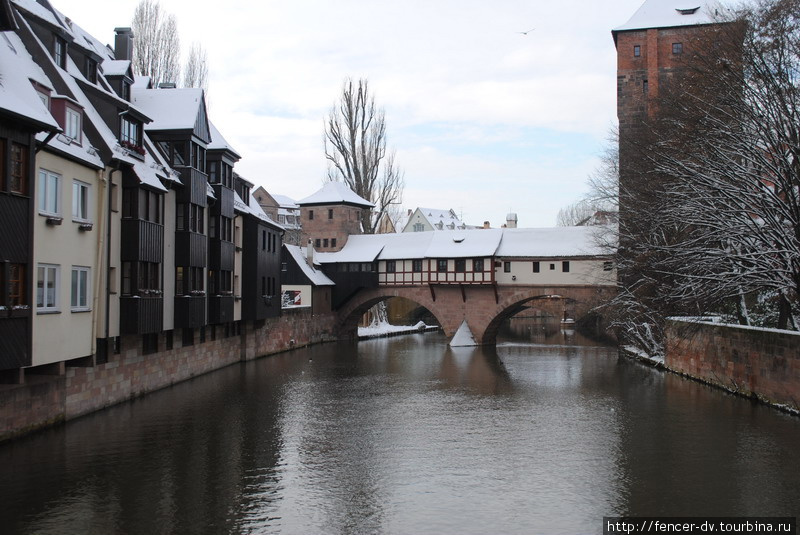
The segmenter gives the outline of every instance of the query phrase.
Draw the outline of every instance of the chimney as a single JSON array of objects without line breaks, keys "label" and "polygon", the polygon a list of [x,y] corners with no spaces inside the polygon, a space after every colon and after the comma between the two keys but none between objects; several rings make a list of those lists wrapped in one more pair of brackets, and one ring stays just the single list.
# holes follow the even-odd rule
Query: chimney
[{"label": "chimney", "polygon": [[133,40],[134,36],[130,27],[119,27],[114,29],[116,34],[115,41],[115,60],[132,60]]},{"label": "chimney", "polygon": [[313,260],[314,256],[314,250],[313,246],[312,241],[311,239],[308,239],[307,250],[306,258],[307,262],[312,268],[313,270],[314,266]]},{"label": "chimney", "polygon": [[516,213],[510,213],[507,215],[506,222],[506,227],[509,228],[517,228],[517,223],[518,219]]},{"label": "chimney", "polygon": [[406,215],[411,216],[413,212],[412,213],[412,209],[408,209],[408,214]]},{"label": "chimney", "polygon": [[490,229],[490,222],[488,221],[484,221],[483,225],[483,229]]}]

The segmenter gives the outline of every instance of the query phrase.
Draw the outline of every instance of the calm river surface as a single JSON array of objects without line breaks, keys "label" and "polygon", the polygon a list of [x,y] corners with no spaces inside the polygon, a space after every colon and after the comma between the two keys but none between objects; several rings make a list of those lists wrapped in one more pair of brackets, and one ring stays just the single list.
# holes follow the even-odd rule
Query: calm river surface
[{"label": "calm river surface", "polygon": [[603,515],[728,516],[800,516],[800,419],[618,357],[614,349],[589,345],[581,338],[514,322],[497,349],[449,349],[440,333],[347,344],[322,345],[231,367],[0,447],[0,532],[4,534],[90,534],[404,533],[601,533]]}]

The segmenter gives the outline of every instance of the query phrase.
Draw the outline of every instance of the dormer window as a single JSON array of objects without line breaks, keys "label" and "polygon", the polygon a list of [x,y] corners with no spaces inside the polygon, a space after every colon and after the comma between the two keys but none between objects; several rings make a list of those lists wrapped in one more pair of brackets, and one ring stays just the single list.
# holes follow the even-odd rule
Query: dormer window
[{"label": "dormer window", "polygon": [[79,144],[81,143],[81,130],[82,112],[66,106],[65,111],[65,117],[64,134]]},{"label": "dormer window", "polygon": [[684,8],[676,8],[676,11],[682,15],[691,15],[695,13],[699,10],[700,6],[696,6],[698,7]]},{"label": "dormer window", "polygon": [[92,83],[97,83],[97,62],[90,57],[86,57],[84,64],[84,75],[86,79]]},{"label": "dormer window", "polygon": [[66,68],[66,41],[58,36],[54,36],[54,40],[53,57],[56,64],[63,69]]},{"label": "dormer window", "polygon": [[31,81],[32,84],[37,93],[38,98],[39,97],[46,109],[50,110],[50,99],[51,91],[44,86],[34,81]]},{"label": "dormer window", "polygon": [[131,84],[126,80],[122,80],[121,85],[121,98],[127,101],[130,101],[130,90]]},{"label": "dormer window", "polygon": [[120,138],[120,144],[129,149],[133,150],[142,155],[144,155],[144,151],[142,145],[142,127],[141,123],[126,116],[121,117]]}]

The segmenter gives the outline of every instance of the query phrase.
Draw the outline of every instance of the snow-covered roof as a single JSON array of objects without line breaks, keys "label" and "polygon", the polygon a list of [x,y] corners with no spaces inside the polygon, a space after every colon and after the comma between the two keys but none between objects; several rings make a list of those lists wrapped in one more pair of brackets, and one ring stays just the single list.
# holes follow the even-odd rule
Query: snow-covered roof
[{"label": "snow-covered roof", "polygon": [[42,129],[60,130],[60,128],[40,99],[31,82],[31,79],[47,87],[52,87],[51,83],[42,70],[33,60],[15,32],[0,32],[4,42],[0,42],[0,111],[27,119],[39,124]]},{"label": "snow-covered roof", "polygon": [[441,209],[418,207],[411,215],[405,218],[405,222],[403,226],[398,228],[398,232],[407,232],[413,230],[409,226],[416,220],[415,216],[422,216],[434,230],[450,230],[472,228],[458,218],[452,209]]},{"label": "snow-covered roof", "polygon": [[38,18],[57,27],[66,29],[65,25],[61,23],[56,16],[55,13],[35,0],[12,0],[14,4]]},{"label": "snow-covered roof", "polygon": [[554,228],[464,230],[456,231],[431,231],[423,232],[350,236],[341,251],[332,253],[317,253],[316,259],[321,263],[372,262],[376,260],[389,260],[435,258],[477,258],[498,257],[549,258],[603,256],[608,253],[598,244],[598,234],[608,229],[604,227],[558,227]]},{"label": "snow-covered roof", "polygon": [[286,244],[284,246],[305,275],[314,286],[332,286],[336,284],[320,270],[313,267],[308,264],[305,250],[298,246]]},{"label": "snow-covered roof", "polygon": [[115,60],[107,59],[101,64],[104,75],[109,76],[123,76],[127,74],[131,66],[131,61],[127,60]]},{"label": "snow-covered roof", "polygon": [[152,122],[146,126],[146,130],[156,131],[167,130],[193,130],[203,105],[203,90],[198,88],[148,89],[144,89],[134,86],[132,90],[132,102],[137,106],[147,115],[153,118]]},{"label": "snow-covered roof", "polygon": [[241,213],[250,214],[265,222],[267,222],[278,229],[285,230],[285,228],[270,218],[261,208],[254,196],[251,193],[248,203],[243,202],[238,193],[234,191],[234,209]]},{"label": "snow-covered roof", "polygon": [[614,29],[613,32],[654,28],[664,28],[697,25],[713,23],[719,7],[718,3],[714,0],[646,0],[643,4],[625,24]]},{"label": "snow-covered roof", "polygon": [[[599,234],[605,231],[607,227],[589,226],[577,227],[529,228],[503,229],[503,238],[497,251],[497,257],[532,257],[545,258],[595,256],[601,256],[608,254],[598,243]],[[488,231],[475,231],[479,234]]]},{"label": "snow-covered roof", "polygon": [[375,207],[372,203],[359,196],[343,183],[339,182],[327,182],[322,188],[313,194],[297,202],[298,205],[316,205],[339,204],[348,204],[363,207]]},{"label": "snow-covered roof", "polygon": [[278,203],[281,208],[289,210],[295,209],[299,209],[299,204],[291,198],[287,196],[275,194],[271,194],[274,200]]},{"label": "snow-covered roof", "polygon": [[214,124],[209,121],[211,140],[207,147],[208,150],[225,150],[231,152],[237,158],[241,157],[224,138],[217,129]]},{"label": "snow-covered roof", "polygon": [[147,76],[138,75],[134,75],[134,82],[131,86],[132,89],[146,89],[150,88],[152,84],[151,77]]},{"label": "snow-covered roof", "polygon": [[[83,133],[83,140],[82,144],[73,143],[71,139],[62,134],[58,134],[49,141],[47,146],[57,152],[59,152],[97,169],[103,169],[105,165],[99,156],[95,148],[91,146],[87,137]],[[47,138],[47,133],[39,133],[36,137],[37,141],[42,142]]]}]

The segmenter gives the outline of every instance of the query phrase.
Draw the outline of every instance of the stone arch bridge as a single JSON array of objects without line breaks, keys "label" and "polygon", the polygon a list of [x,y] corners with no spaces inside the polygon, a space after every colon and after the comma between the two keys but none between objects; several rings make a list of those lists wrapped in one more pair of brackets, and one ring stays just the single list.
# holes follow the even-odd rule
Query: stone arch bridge
[{"label": "stone arch bridge", "polygon": [[476,341],[484,345],[494,345],[499,327],[502,323],[525,308],[535,306],[557,317],[580,318],[586,315],[589,310],[612,299],[616,291],[614,286],[582,285],[554,286],[508,285],[419,285],[415,286],[382,286],[361,290],[348,300],[338,311],[338,329],[341,337],[355,336],[358,323],[363,314],[377,303],[393,297],[404,297],[428,309],[438,320],[448,338],[452,338],[462,322],[466,321]]}]

